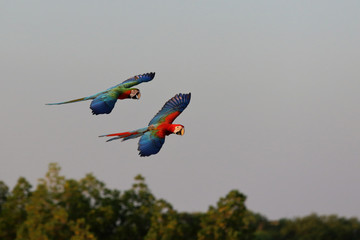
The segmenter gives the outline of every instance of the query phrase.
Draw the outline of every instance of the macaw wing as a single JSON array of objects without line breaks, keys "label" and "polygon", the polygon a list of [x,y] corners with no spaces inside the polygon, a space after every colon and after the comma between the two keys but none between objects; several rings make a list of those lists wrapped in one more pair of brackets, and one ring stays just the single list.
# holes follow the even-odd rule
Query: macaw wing
[{"label": "macaw wing", "polygon": [[140,74],[142,75],[137,75],[126,80],[117,86],[121,86],[120,85],[126,88],[130,88],[143,82],[147,82],[151,81],[154,77],[155,76],[155,72],[149,72],[151,73]]},{"label": "macaw wing", "polygon": [[109,114],[112,110],[114,107],[117,100],[117,97],[116,92],[107,92],[102,94],[101,94],[98,96],[91,102],[90,107],[92,109],[92,113],[96,115],[101,114]]},{"label": "macaw wing", "polygon": [[165,141],[165,138],[160,138],[157,136],[156,136],[154,132],[150,131],[148,132],[146,132],[140,139],[138,145],[139,155],[142,156],[149,156],[158,153],[160,150]]},{"label": "macaw wing", "polygon": [[163,122],[172,123],[176,118],[176,117],[180,115],[182,111],[186,108],[190,101],[191,97],[191,93],[187,93],[189,94],[178,94],[166,102],[162,109],[158,112],[150,122],[149,125],[150,125]]}]

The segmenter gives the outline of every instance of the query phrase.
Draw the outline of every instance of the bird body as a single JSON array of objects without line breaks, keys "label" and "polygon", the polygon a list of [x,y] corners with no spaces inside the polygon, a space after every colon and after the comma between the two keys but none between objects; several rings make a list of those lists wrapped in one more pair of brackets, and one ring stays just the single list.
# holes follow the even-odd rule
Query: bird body
[{"label": "bird body", "polygon": [[166,102],[162,109],[156,114],[147,127],[128,132],[116,133],[112,134],[102,135],[99,137],[114,137],[106,141],[110,141],[120,139],[124,141],[130,139],[141,137],[139,141],[138,148],[140,156],[149,156],[158,153],[165,141],[165,137],[171,134],[184,135],[184,126],[180,124],[172,124],[176,117],[180,115],[182,111],[186,108],[190,101],[191,97],[191,93],[187,94],[178,94]]},{"label": "bird body", "polygon": [[121,83],[106,90],[87,97],[56,103],[49,103],[45,105],[59,105],[89,100],[92,100],[90,106],[92,113],[96,115],[101,114],[109,114],[113,109],[117,100],[121,100],[129,98],[134,99],[140,99],[141,95],[140,90],[136,88],[131,88],[134,86],[143,82],[147,82],[151,81],[154,77],[155,73],[151,72],[146,74],[138,75],[128,79]]}]

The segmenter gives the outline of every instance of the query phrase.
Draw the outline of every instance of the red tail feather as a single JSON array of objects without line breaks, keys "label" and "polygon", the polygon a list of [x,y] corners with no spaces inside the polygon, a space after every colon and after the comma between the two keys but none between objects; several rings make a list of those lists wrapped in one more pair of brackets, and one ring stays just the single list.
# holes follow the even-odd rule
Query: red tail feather
[{"label": "red tail feather", "polygon": [[124,132],[122,133],[115,133],[106,135],[104,135],[109,137],[112,136],[120,136],[124,137],[132,135],[132,133],[128,132]]},{"label": "red tail feather", "polygon": [[134,131],[118,133],[116,133],[104,135],[98,136],[101,137],[114,137],[106,141],[110,141],[118,139],[123,139],[123,141],[126,140],[136,138],[142,136],[145,132],[149,131],[148,127],[140,129]]}]

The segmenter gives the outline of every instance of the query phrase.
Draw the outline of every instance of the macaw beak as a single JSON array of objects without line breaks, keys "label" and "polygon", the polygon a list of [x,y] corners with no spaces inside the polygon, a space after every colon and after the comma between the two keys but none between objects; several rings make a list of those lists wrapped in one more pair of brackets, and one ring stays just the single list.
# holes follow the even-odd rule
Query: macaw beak
[{"label": "macaw beak", "polygon": [[182,135],[180,136],[184,135],[185,130],[184,129],[183,127],[180,131],[176,132],[177,135]]},{"label": "macaw beak", "polygon": [[140,92],[138,92],[133,96],[130,98],[135,99],[139,100],[141,96]]}]

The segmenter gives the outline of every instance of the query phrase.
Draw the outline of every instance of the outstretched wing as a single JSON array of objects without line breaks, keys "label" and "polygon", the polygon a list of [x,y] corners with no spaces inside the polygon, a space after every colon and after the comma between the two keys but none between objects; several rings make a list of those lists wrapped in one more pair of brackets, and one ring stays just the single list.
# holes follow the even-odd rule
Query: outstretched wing
[{"label": "outstretched wing", "polygon": [[90,107],[92,109],[92,113],[96,115],[101,114],[108,114],[111,112],[115,105],[119,93],[118,93],[114,91],[110,91],[99,95],[91,102]]},{"label": "outstretched wing", "polygon": [[151,73],[140,74],[142,75],[137,75],[133,77],[126,80],[117,86],[121,85],[122,86],[126,88],[130,88],[143,82],[147,82],[151,81],[154,77],[155,76],[155,72],[149,72]]},{"label": "outstretched wing", "polygon": [[149,156],[158,153],[160,150],[165,141],[165,138],[160,138],[157,136],[156,136],[154,132],[150,131],[148,132],[147,132],[140,138],[138,146],[139,154],[141,156]]},{"label": "outstretched wing", "polygon": [[162,109],[158,112],[150,122],[149,125],[160,123],[164,122],[171,123],[176,119],[176,117],[180,115],[182,111],[186,108],[190,101],[191,97],[191,93],[187,93],[189,94],[178,94],[166,102]]}]

